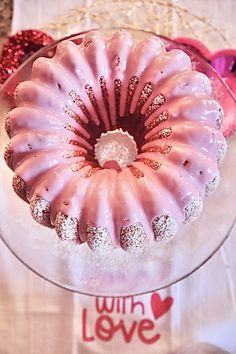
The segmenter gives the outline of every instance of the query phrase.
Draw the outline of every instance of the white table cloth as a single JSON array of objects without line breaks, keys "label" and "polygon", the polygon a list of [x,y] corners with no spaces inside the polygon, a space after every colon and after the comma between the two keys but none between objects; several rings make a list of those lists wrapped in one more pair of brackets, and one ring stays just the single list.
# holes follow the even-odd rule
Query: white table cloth
[{"label": "white table cloth", "polygon": [[[71,293],[48,283],[31,272],[16,259],[1,242],[0,247],[0,354],[107,354],[133,353],[148,354],[168,354],[176,352],[178,348],[182,348],[178,353],[220,353],[220,348],[213,352],[205,346],[197,349],[182,349],[192,342],[199,343],[208,342],[231,353],[236,353],[236,226],[227,241],[211,260],[191,276],[167,289],[151,294],[123,299],[98,299]],[[60,1],[15,0],[12,33],[19,29],[28,28],[39,28],[70,9],[85,3],[81,0]],[[208,0],[200,1],[186,1],[174,1],[189,7],[192,11],[212,17],[215,24],[226,28],[236,48],[236,35],[234,18],[236,11],[236,4],[235,0],[219,1]],[[217,49],[217,42],[212,45]]]}]

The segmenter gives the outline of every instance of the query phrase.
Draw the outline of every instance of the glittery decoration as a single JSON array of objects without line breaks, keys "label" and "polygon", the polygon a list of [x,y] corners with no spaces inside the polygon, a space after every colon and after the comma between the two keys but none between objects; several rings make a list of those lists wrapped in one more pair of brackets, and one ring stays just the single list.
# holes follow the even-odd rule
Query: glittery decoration
[{"label": "glittery decoration", "polygon": [[82,121],[80,117],[71,109],[67,106],[64,107],[64,112],[73,119],[79,124],[82,124]]},{"label": "glittery decoration", "polygon": [[81,166],[81,164],[79,163],[74,163],[70,165],[69,166],[72,172],[76,172],[80,170]]},{"label": "glittery decoration", "polygon": [[65,123],[64,126],[65,129],[72,132],[78,136],[86,140],[87,140],[87,136],[86,136],[79,131],[74,127],[71,125],[67,123]]},{"label": "glittery decoration", "polygon": [[13,150],[11,142],[10,143],[9,142],[5,148],[4,157],[4,158],[9,168],[13,170]]},{"label": "glittery decoration", "polygon": [[226,154],[227,150],[227,144],[225,139],[224,141],[221,145],[219,151],[218,149],[216,156],[218,164],[219,162],[220,164],[223,160]]},{"label": "glittery decoration", "polygon": [[64,143],[76,146],[82,147],[82,144],[79,142],[73,139],[72,139],[65,137],[58,137],[58,140],[60,143]]},{"label": "glittery decoration", "polygon": [[205,75],[201,75],[201,77],[204,89],[206,94],[211,95],[212,89],[211,83],[207,76]]},{"label": "glittery decoration", "polygon": [[97,172],[103,170],[99,167],[93,167],[95,168],[91,168],[85,175],[84,178],[89,178],[90,177]]},{"label": "glittery decoration", "polygon": [[219,184],[220,180],[220,178],[219,174],[217,175],[211,180],[210,180],[206,183],[205,190],[205,195],[208,196],[210,195],[215,191]]},{"label": "glittery decoration", "polygon": [[56,216],[55,227],[56,232],[59,238],[64,241],[68,241],[77,243],[81,243],[81,241],[79,237],[79,229],[78,220],[74,217],[72,217],[65,215],[62,211],[58,212]]},{"label": "glittery decoration", "polygon": [[5,126],[5,130],[9,138],[11,137],[11,121],[10,116],[8,113],[5,118],[5,123],[4,121]]},{"label": "glittery decoration", "polygon": [[115,103],[116,111],[116,115],[118,118],[120,111],[120,103],[121,87],[121,80],[119,79],[115,79],[114,82],[114,89]]},{"label": "glittery decoration", "polygon": [[67,150],[69,151],[65,151],[62,153],[62,157],[65,158],[70,158],[79,156],[83,156],[87,153],[82,152],[84,151],[72,150]]},{"label": "glittery decoration", "polygon": [[0,61],[0,84],[4,83],[5,81],[20,65],[22,63],[35,52],[45,46],[49,45],[53,40],[50,36],[43,32],[38,30],[26,30],[17,32],[14,36],[8,37],[10,38],[3,43],[2,53]]},{"label": "glittery decoration", "polygon": [[129,169],[133,175],[137,178],[139,178],[144,177],[144,173],[141,171],[136,167],[131,165],[132,166],[128,166]]},{"label": "glittery decoration", "polygon": [[167,215],[163,215],[159,217],[155,217],[152,222],[152,227],[154,235],[154,239],[157,241],[166,240],[170,240],[176,233],[178,228],[178,224],[176,220]]},{"label": "glittery decoration", "polygon": [[12,182],[12,185],[15,192],[20,198],[27,202],[26,193],[26,184],[23,179],[19,176],[18,175],[14,175]]},{"label": "glittery decoration", "polygon": [[135,159],[137,155],[137,147],[135,142],[132,136],[127,132],[125,132],[121,129],[116,129],[116,130],[105,132],[107,133],[102,133],[95,146],[95,157],[101,167],[108,161],[116,161],[121,169],[132,163]]},{"label": "glittery decoration", "polygon": [[167,121],[168,117],[169,119],[169,115],[168,111],[163,111],[163,112],[153,119],[151,123],[147,126],[147,130],[150,130],[154,128],[163,122]]},{"label": "glittery decoration", "polygon": [[94,251],[103,251],[110,248],[112,245],[112,243],[108,229],[105,227],[97,227],[89,225],[87,225],[86,232],[86,240],[87,242],[89,247]]},{"label": "glittery decoration", "polygon": [[72,101],[77,105],[78,109],[79,107],[88,119],[91,119],[91,116],[86,106],[83,101],[80,97],[79,94],[77,94],[75,90],[71,90],[69,93],[69,97],[73,100]]},{"label": "glittery decoration", "polygon": [[216,119],[216,126],[219,130],[220,129],[223,121],[224,116],[223,111],[221,107],[219,107]]},{"label": "glittery decoration", "polygon": [[101,115],[99,109],[99,108],[96,97],[95,96],[93,89],[89,84],[86,84],[85,86],[85,90],[95,111],[96,112],[99,119],[101,122]]},{"label": "glittery decoration", "polygon": [[144,86],[144,87],[142,91],[137,104],[137,108],[140,110],[145,103],[151,95],[153,91],[154,87],[152,83],[151,82],[147,82]]},{"label": "glittery decoration", "polygon": [[106,85],[106,81],[104,77],[102,75],[99,79],[100,88],[101,90],[104,103],[107,113],[109,119],[111,122],[110,112],[108,96],[108,93]]},{"label": "glittery decoration", "polygon": [[82,162],[77,162],[70,165],[69,166],[72,172],[76,172],[80,170],[81,169],[86,166],[91,165],[91,162],[85,161],[80,161]]},{"label": "glittery decoration", "polygon": [[138,77],[136,76],[134,76],[130,78],[128,87],[127,91],[126,106],[126,114],[128,114],[130,109],[130,105],[135,91],[138,85],[139,81]]},{"label": "glittery decoration", "polygon": [[185,223],[194,221],[195,220],[198,218],[202,210],[203,206],[203,202],[201,197],[194,197],[190,203],[184,208],[185,219]]},{"label": "glittery decoration", "polygon": [[154,140],[162,139],[170,137],[172,133],[172,128],[165,128],[159,131],[156,134],[152,135],[149,139],[146,139],[147,142],[150,142]]},{"label": "glittery decoration", "polygon": [[163,145],[165,146],[154,146],[144,149],[145,152],[160,152],[160,153],[165,155],[170,153],[172,149],[172,146],[168,145]]},{"label": "glittery decoration", "polygon": [[161,168],[162,164],[156,161],[150,160],[146,158],[140,158],[139,157],[138,162],[141,162],[148,166],[154,170],[157,171]]},{"label": "glittery decoration", "polygon": [[31,214],[35,221],[42,225],[51,227],[50,217],[51,209],[50,203],[44,199],[39,196],[35,195],[31,198],[30,205],[30,210]]},{"label": "glittery decoration", "polygon": [[148,242],[148,239],[143,227],[143,225],[139,222],[138,222],[129,226],[123,227],[121,228],[120,237],[120,244],[122,248],[123,249],[131,253],[138,253],[142,252],[145,248]]},{"label": "glittery decoration", "polygon": [[147,110],[145,114],[145,119],[146,119],[159,108],[165,103],[165,98],[163,94],[160,94],[156,96],[150,105],[147,109]]}]

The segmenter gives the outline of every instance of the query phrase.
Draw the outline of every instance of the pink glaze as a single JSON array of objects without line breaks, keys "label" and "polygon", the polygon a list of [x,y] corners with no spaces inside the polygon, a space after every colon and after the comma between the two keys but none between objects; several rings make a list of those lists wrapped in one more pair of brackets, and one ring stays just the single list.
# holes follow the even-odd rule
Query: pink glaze
[{"label": "pink glaze", "polygon": [[[196,96],[195,97],[187,95],[183,97],[177,97],[166,103],[161,107],[161,110],[167,110],[172,120],[177,120],[181,119],[184,121],[195,121],[203,123],[205,122],[209,125],[211,124],[213,128],[215,128],[216,120],[216,116],[219,111],[219,104],[208,96],[204,97],[200,97]],[[151,124],[156,114],[152,114],[145,122],[145,127]]]},{"label": "pink glaze", "polygon": [[[61,192],[57,196],[52,204],[51,221],[54,226],[57,213],[61,211],[66,215],[73,216],[71,217],[76,217],[79,221],[83,220],[84,216],[85,198],[88,190],[90,186],[90,180],[88,179],[81,178],[80,174],[73,176],[63,188]],[[81,239],[85,239],[85,225],[81,225],[80,228]]]},{"label": "pink glaze", "polygon": [[187,54],[180,50],[173,50],[163,55],[163,53],[155,58],[155,59],[150,65],[142,74],[140,82],[141,82],[137,88],[134,95],[131,106],[131,112],[134,112],[136,106],[140,95],[143,88],[142,86],[142,82],[151,82],[155,85],[160,84],[168,77],[185,70],[191,70],[191,63],[190,59]]},{"label": "pink glaze", "polygon": [[94,226],[102,227],[107,228],[111,236],[112,242],[115,246],[119,245],[119,237],[115,237],[116,231],[113,215],[117,206],[116,206],[114,202],[116,197],[116,191],[115,186],[117,178],[117,171],[110,169],[105,169],[98,172],[91,177],[90,185],[85,197],[84,204],[84,212],[86,216],[80,223],[81,229],[85,228],[87,224]]},{"label": "pink glaze", "polygon": [[137,186],[137,180],[133,178],[133,176],[128,169],[124,169],[117,177],[117,181],[115,190],[116,194],[117,202],[119,203],[119,207],[116,208],[117,217],[117,221],[116,226],[119,231],[122,227],[137,223],[141,221],[147,235],[151,241],[152,237],[151,226],[144,209],[138,198],[136,196],[138,192]]},{"label": "pink glaze", "polygon": [[[134,46],[132,51],[130,54],[126,69],[124,73],[124,77],[122,81],[123,85],[123,88],[121,92],[120,115],[124,117],[125,111],[125,107],[127,95],[127,91],[130,77],[135,76],[141,79],[141,75],[146,71],[147,66],[150,67],[157,57],[162,57],[165,52],[164,46],[160,40],[153,37],[151,37],[138,43]],[[132,105],[130,110],[132,113]],[[151,80],[146,80],[145,83],[149,81]]]},{"label": "pink glaze", "polygon": [[[204,199],[206,191],[206,185],[218,176],[217,157],[225,145],[225,141],[219,129],[223,113],[218,103],[211,98],[211,85],[208,78],[203,74],[192,70],[190,58],[180,50],[173,50],[167,53],[161,41],[152,35],[139,42],[127,31],[116,32],[111,39],[105,40],[100,32],[95,31],[86,34],[80,46],[66,40],[59,44],[55,55],[52,59],[38,58],[33,65],[31,80],[20,84],[16,91],[16,108],[9,112],[11,147],[13,152],[12,167],[15,172],[26,184],[26,193],[29,203],[35,195],[50,203],[50,219],[53,226],[57,223],[59,213],[75,219],[80,239],[94,245],[94,233],[96,246],[101,242],[107,242],[107,233],[113,246],[130,250],[128,227],[135,225],[136,235],[142,235],[142,248],[146,241],[143,232],[149,241],[154,240],[154,218],[168,216],[179,224],[188,219],[188,205],[197,198]],[[138,137],[142,141],[137,158],[132,165],[122,169],[117,168],[113,169],[114,162],[110,161],[105,166],[110,168],[101,169],[94,159],[93,150],[96,139],[102,132],[120,127],[121,121],[132,120],[133,113],[138,125],[143,120],[143,128]],[[164,113],[166,119],[158,121]],[[156,104],[157,96],[161,103]],[[137,242],[134,247],[141,247]]]},{"label": "pink glaze", "polygon": [[[47,133],[48,131],[52,132],[54,131],[57,135],[62,134],[62,136],[66,134],[65,127],[64,129],[65,124],[64,117],[61,115],[54,114],[54,115],[50,114],[46,111],[42,113],[37,109],[30,107],[19,107],[11,110],[11,122],[14,127],[14,131],[12,131],[11,136],[18,134],[21,129],[25,129],[34,130],[40,132]],[[89,133],[83,127],[70,117],[68,116],[67,120],[67,124],[73,127],[86,138],[90,137]],[[70,137],[70,133],[69,135],[68,132],[66,136]],[[38,122],[40,118],[40,127]]]},{"label": "pink glaze", "polygon": [[[151,221],[155,216],[160,215],[172,215],[176,220],[183,221],[183,217],[182,210],[176,206],[176,198],[179,199],[178,194],[177,188],[180,188],[178,184],[179,182],[179,177],[176,173],[168,175],[171,166],[167,165],[165,167],[165,171],[162,171],[162,175],[160,177],[151,169],[140,162],[134,162],[133,165],[140,169],[145,173],[146,178],[141,178],[137,180],[138,189],[137,188],[140,201],[142,204],[146,214],[148,215]],[[171,191],[176,190],[176,195]]]}]

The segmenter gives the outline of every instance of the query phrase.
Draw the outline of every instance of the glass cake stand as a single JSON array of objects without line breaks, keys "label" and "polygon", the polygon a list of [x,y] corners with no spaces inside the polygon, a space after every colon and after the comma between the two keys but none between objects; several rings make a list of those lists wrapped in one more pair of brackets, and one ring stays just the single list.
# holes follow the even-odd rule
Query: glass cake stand
[{"label": "glass cake stand", "polygon": [[[0,232],[2,240],[15,256],[30,269],[45,279],[63,288],[80,293],[101,296],[122,296],[135,295],[164,288],[186,277],[206,262],[219,248],[228,236],[235,222],[236,178],[236,138],[232,135],[228,140],[228,154],[220,167],[221,179],[220,186],[214,194],[205,200],[204,209],[199,219],[193,223],[182,227],[175,238],[168,243],[154,243],[141,255],[137,256],[128,254],[120,249],[115,250],[108,254],[102,255],[96,255],[85,244],[76,246],[65,244],[57,238],[55,231],[39,225],[30,217],[29,206],[16,196],[11,185],[13,174],[6,165],[3,156],[4,148],[8,141],[3,125],[5,114],[14,106],[13,97],[13,92],[18,83],[29,78],[32,64],[37,57],[42,56],[51,57],[55,51],[58,41],[50,46],[41,50],[27,60],[11,78],[2,86],[0,94],[0,221]],[[226,113],[226,117],[236,113],[236,102],[231,92],[216,73],[204,59],[199,57],[184,46],[176,43],[167,38],[161,37],[164,41],[167,48],[180,47],[188,52],[196,69],[207,74],[211,80],[213,88],[213,97],[219,101]],[[141,39],[147,36],[148,32],[132,30],[135,36]],[[79,44],[85,32],[68,37]],[[103,29],[104,32],[109,38],[113,29]]]}]

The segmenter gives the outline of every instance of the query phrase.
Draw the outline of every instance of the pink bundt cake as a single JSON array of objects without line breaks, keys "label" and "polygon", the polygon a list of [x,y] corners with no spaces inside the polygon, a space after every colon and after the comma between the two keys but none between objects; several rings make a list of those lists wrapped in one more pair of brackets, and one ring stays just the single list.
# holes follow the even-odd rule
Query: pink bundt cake
[{"label": "pink bundt cake", "polygon": [[13,188],[17,195],[29,203],[32,216],[39,224],[54,228],[60,239],[78,243],[87,242],[91,249],[100,250],[118,247],[131,252],[141,251],[151,241],[169,240],[175,235],[180,224],[195,220],[201,212],[204,198],[215,190],[219,182],[218,163],[222,161],[226,151],[226,142],[220,130],[223,114],[221,107],[211,96],[211,84],[204,74],[192,70],[190,58],[181,50],[166,51],[162,42],[156,36],[148,36],[139,42],[127,31],[122,30],[116,33],[107,41],[99,31],[87,32],[80,46],[68,40],[59,43],[54,58],[39,58],[34,62],[30,81],[20,83],[15,92],[16,107],[6,116],[5,127],[11,140],[6,148],[5,159],[9,167],[14,171]]}]

